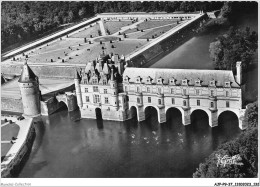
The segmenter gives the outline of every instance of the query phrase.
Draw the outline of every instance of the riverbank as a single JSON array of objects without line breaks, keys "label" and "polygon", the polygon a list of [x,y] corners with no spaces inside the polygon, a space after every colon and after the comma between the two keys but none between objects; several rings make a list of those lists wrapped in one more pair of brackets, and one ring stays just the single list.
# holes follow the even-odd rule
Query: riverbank
[{"label": "riverbank", "polygon": [[14,177],[17,176],[20,171],[28,158],[28,156],[30,153],[31,149],[35,136],[35,131],[33,123],[34,119],[32,118],[24,119],[20,121],[16,119],[19,116],[12,116],[4,115],[6,116],[1,116],[2,119],[12,120],[12,122],[16,123],[20,128],[17,137],[9,151],[8,151],[6,155],[1,163],[1,177],[4,178]]}]

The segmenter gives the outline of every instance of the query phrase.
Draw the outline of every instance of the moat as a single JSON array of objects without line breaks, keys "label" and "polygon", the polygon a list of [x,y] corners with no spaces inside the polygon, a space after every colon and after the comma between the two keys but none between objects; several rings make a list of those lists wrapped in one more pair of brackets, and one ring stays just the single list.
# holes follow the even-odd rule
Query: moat
[{"label": "moat", "polygon": [[[43,117],[44,126],[36,125],[36,131],[37,135],[29,158],[19,176],[22,178],[78,178],[97,177],[101,178],[112,177],[129,177],[175,177],[180,178],[184,177],[191,178],[199,164],[207,157],[222,143],[236,138],[241,132],[238,126],[238,121],[236,116],[232,113],[226,112],[221,116],[218,127],[211,128],[208,123],[208,117],[206,113],[202,111],[196,111],[191,117],[192,123],[187,126],[182,125],[181,114],[178,110],[171,110],[170,115],[171,119],[163,124],[158,124],[156,111],[151,111],[152,116],[143,122],[139,122],[135,119],[124,122],[105,121],[84,119],[74,122],[80,116],[78,111],[68,113],[67,108],[64,108],[56,113],[47,117]],[[208,47],[210,42],[222,32],[220,32],[198,37],[194,37],[179,47],[174,51],[150,67],[155,68],[184,68],[213,69],[208,53]],[[257,67],[248,74],[248,78],[251,83],[251,90],[257,86]],[[255,31],[258,27],[250,27]],[[256,25],[253,19],[253,25]]]}]

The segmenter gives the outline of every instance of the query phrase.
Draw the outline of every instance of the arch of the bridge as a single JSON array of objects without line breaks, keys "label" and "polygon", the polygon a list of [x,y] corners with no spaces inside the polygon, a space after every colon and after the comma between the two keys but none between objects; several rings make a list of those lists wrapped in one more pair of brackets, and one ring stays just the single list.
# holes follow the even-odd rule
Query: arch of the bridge
[{"label": "arch of the bridge", "polygon": [[69,107],[67,101],[66,95],[60,95],[56,96],[56,98],[59,103],[64,103],[68,109]]},{"label": "arch of the bridge", "polygon": [[218,115],[218,119],[217,120],[219,125],[219,123],[221,118],[222,117],[220,116],[225,114],[223,113],[230,112],[236,116],[237,118],[239,127],[240,127],[240,123],[242,123],[239,118],[239,112],[231,110],[223,110],[219,112]]},{"label": "arch of the bridge", "polygon": [[184,111],[182,107],[174,106],[168,106],[170,107],[166,107],[165,110],[166,117],[167,117],[167,113],[169,110],[170,109],[176,109],[180,111],[183,119],[184,114]]},{"label": "arch of the bridge", "polygon": [[[181,114],[182,118],[184,114],[184,113],[183,109],[180,107],[176,107],[172,106],[174,107],[166,107],[165,110],[166,120],[168,120],[168,116],[167,113],[168,115],[170,110],[174,109],[178,110]],[[169,117],[169,119],[170,119],[170,118]]]},{"label": "arch of the bridge", "polygon": [[237,111],[229,109],[224,109],[226,110],[222,110],[218,112],[218,119],[220,115],[225,112],[230,112],[234,113],[237,117],[239,120],[239,111]]},{"label": "arch of the bridge", "polygon": [[136,106],[133,105],[129,107],[130,112],[131,114],[131,118],[137,117],[138,115],[138,110]]},{"label": "arch of the bridge", "polygon": [[145,120],[147,118],[146,113],[148,111],[146,111],[148,107],[150,107],[154,108],[157,112],[158,121],[160,118],[160,111],[158,107],[153,105],[145,105],[143,110],[145,115]]},{"label": "arch of the bridge", "polygon": [[205,112],[208,116],[209,119],[211,115],[211,111],[209,109],[201,108],[191,108],[190,113],[191,116],[193,112],[196,111],[200,110]]}]

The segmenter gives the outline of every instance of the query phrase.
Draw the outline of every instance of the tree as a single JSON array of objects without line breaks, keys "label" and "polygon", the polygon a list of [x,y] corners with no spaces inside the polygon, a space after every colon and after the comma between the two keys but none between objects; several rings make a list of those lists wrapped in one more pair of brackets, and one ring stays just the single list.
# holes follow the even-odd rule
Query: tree
[{"label": "tree", "polygon": [[78,14],[80,18],[84,18],[86,15],[86,7],[82,7],[79,11]]},{"label": "tree", "polygon": [[242,69],[243,71],[247,71],[247,69],[252,61],[252,57],[257,47],[257,41],[256,36],[257,36],[255,32],[250,33],[250,28],[248,28],[244,31],[231,27],[228,32],[228,33],[218,37],[215,42],[212,42],[209,47],[210,56],[214,64],[215,69],[230,70],[236,71],[236,62],[238,61],[242,61]]},{"label": "tree", "polygon": [[257,101],[248,105],[245,113],[246,119],[248,123],[248,128],[258,128],[258,103]]},{"label": "tree", "polygon": [[[244,132],[236,139],[228,142],[222,145],[207,158],[205,162],[200,164],[196,171],[193,175],[194,178],[206,178],[204,177],[211,178],[239,178],[243,177],[244,178],[248,178],[257,177],[258,169],[258,130],[255,128],[249,129]],[[224,166],[217,165],[218,161],[217,155],[221,155],[221,158],[226,155],[231,156],[239,155],[241,158],[240,162],[244,165],[238,165],[232,164]]]}]

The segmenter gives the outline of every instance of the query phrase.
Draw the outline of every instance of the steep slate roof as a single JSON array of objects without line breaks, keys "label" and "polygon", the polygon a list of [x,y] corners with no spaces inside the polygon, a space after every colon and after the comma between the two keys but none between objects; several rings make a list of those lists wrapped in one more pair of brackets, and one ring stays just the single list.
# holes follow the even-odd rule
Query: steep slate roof
[{"label": "steep slate roof", "polygon": [[158,78],[161,77],[164,79],[163,82],[165,84],[169,84],[169,78],[173,78],[177,80],[175,84],[180,85],[182,80],[187,79],[189,85],[194,85],[196,80],[199,78],[201,81],[201,86],[208,86],[211,80],[215,80],[216,82],[216,86],[219,87],[223,87],[225,83],[226,82],[230,81],[231,83],[231,87],[239,88],[240,87],[236,82],[233,75],[232,71],[226,70],[207,70],[185,69],[170,69],[148,68],[137,68],[127,67],[123,73],[123,77],[127,76],[130,78],[129,82],[134,84],[136,77],[140,76],[142,78],[141,81],[142,83],[146,83],[147,77],[149,76],[153,79],[151,83],[155,84]]},{"label": "steep slate roof", "polygon": [[18,82],[23,83],[29,83],[34,81],[37,79],[34,79],[38,76],[36,76],[26,62],[23,66],[22,72],[20,77],[18,81]]}]

